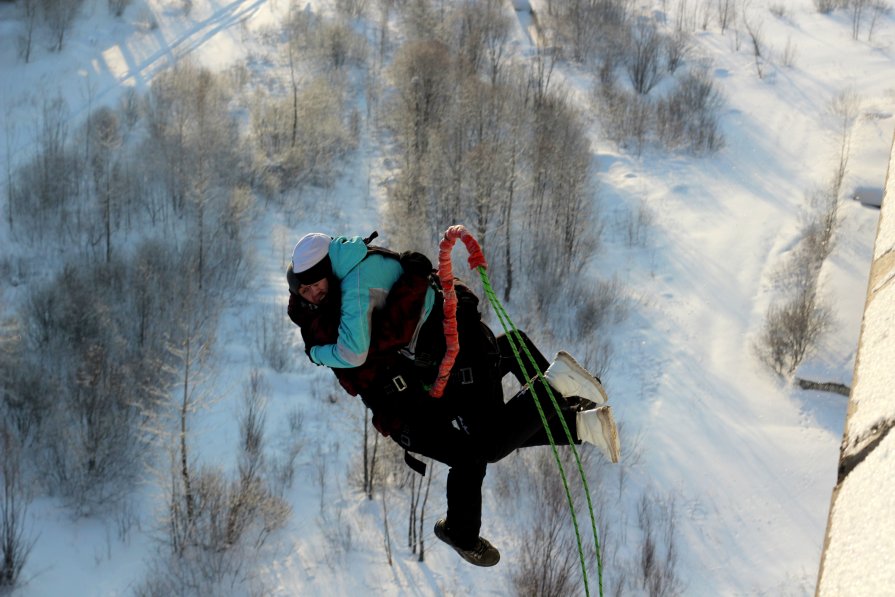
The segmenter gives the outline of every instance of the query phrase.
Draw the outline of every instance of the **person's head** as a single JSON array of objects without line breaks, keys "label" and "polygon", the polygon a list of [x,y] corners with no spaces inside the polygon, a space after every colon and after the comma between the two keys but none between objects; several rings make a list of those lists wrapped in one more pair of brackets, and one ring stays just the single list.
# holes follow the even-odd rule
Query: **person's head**
[{"label": "person's head", "polygon": [[296,292],[306,301],[314,305],[320,305],[326,300],[330,287],[330,278],[332,274],[331,262],[328,255],[331,237],[321,233],[310,233],[300,239],[293,249],[291,270],[297,283]]}]

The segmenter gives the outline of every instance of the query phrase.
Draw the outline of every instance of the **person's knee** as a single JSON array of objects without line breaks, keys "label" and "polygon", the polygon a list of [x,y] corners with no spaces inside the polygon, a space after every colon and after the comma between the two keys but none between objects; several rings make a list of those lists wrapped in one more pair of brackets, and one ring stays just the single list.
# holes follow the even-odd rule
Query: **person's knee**
[{"label": "person's knee", "polygon": [[481,455],[484,461],[488,464],[493,464],[498,462],[507,456],[512,450],[507,450],[502,446],[495,443],[491,442],[482,447]]},{"label": "person's knee", "polygon": [[[523,330],[516,330],[513,332],[512,343],[518,344],[520,340],[527,345],[532,345],[531,340]],[[496,338],[496,339],[501,349],[506,348],[509,352],[511,344],[511,338],[506,334],[502,334]]]}]

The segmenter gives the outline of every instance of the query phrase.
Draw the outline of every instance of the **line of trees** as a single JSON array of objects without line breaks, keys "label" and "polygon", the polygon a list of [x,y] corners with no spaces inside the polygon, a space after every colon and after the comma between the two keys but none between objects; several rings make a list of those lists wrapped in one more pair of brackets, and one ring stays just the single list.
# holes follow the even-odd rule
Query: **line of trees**
[{"label": "line of trees", "polygon": [[825,333],[830,330],[834,322],[833,309],[822,296],[820,283],[822,267],[834,248],[840,219],[839,210],[842,189],[848,170],[852,130],[860,111],[860,98],[851,90],[847,89],[836,94],[831,100],[828,113],[835,132],[838,149],[834,170],[827,184],[812,191],[807,197],[805,214],[796,245],[779,267],[777,282],[783,290],[774,302],[769,306],[762,329],[753,346],[758,359],[778,375],[785,377],[791,376],[803,361],[816,350]]},{"label": "line of trees", "polygon": [[577,1],[555,6],[550,14],[539,19],[542,28],[549,30],[549,37],[556,45],[555,51],[562,51],[577,61],[594,69],[597,81],[593,89],[593,103],[606,136],[620,146],[639,154],[648,147],[699,154],[712,153],[723,147],[724,141],[720,125],[720,114],[725,102],[705,64],[690,60],[692,44],[690,36],[693,24],[685,18],[685,6],[681,5],[676,19],[668,24],[668,17],[635,13],[629,3],[614,0],[595,2]]},{"label": "line of trees", "polygon": [[[35,39],[46,39],[48,51],[61,53],[66,37],[79,14],[85,0],[18,0],[17,4],[21,23],[20,32],[16,40],[19,57],[26,63],[30,62],[34,49]],[[120,15],[123,7],[130,0],[109,0],[109,10]]]},{"label": "line of trees", "polygon": [[[581,118],[561,94],[550,89],[553,58],[545,53],[529,68],[505,68],[499,60],[506,21],[482,29],[482,35],[470,35],[464,27],[466,12],[445,17],[444,35],[410,40],[398,49],[390,73],[395,88],[385,119],[399,142],[401,169],[389,191],[388,226],[404,244],[425,250],[448,225],[465,222],[494,264],[499,264],[505,300],[521,285],[531,291],[538,307],[550,306],[572,272],[580,271],[582,256],[593,255],[599,243],[596,182],[592,175],[590,147]],[[489,18],[489,11],[477,18]]]},{"label": "line of trees", "polygon": [[282,36],[274,36],[273,45],[279,68],[271,69],[267,86],[256,80],[249,103],[253,186],[270,198],[281,197],[303,186],[331,187],[341,174],[339,164],[357,146],[360,115],[350,105],[350,79],[347,72],[351,67],[364,64],[368,54],[366,41],[344,21],[323,19],[310,12],[296,10],[290,14],[283,26]]},{"label": "line of trees", "polygon": [[880,18],[891,14],[892,4],[886,0],[814,0],[814,5],[817,11],[823,14],[829,14],[837,10],[846,11],[851,18],[852,34],[853,39],[858,40],[862,28],[866,28],[866,41],[871,41],[877,24]]},{"label": "line of trees", "polygon": [[[251,203],[234,115],[230,111],[226,80],[186,62],[159,75],[144,98],[126,97],[120,106],[94,109],[82,126],[75,129],[64,97],[47,98],[36,116],[37,145],[33,158],[8,173],[7,222],[26,285],[13,318],[4,328],[0,380],[0,424],[9,453],[22,477],[4,473],[8,491],[18,491],[18,501],[9,501],[11,513],[20,512],[26,495],[58,495],[78,515],[92,515],[127,508],[132,489],[155,462],[152,447],[161,415],[167,410],[172,390],[189,361],[182,358],[184,343],[202,344],[212,338],[218,312],[246,282],[244,231]],[[11,547],[5,583],[14,586],[30,544],[20,527],[9,525],[19,545]],[[194,320],[207,323],[199,329],[189,326]]]}]

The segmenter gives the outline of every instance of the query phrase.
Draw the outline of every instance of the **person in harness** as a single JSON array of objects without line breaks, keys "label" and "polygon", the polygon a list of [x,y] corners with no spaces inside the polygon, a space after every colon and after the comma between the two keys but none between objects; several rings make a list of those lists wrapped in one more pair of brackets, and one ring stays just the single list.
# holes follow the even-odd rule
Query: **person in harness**
[{"label": "person in harness", "polygon": [[[372,413],[375,428],[407,451],[447,464],[447,515],[436,522],[434,533],[467,561],[478,566],[494,566],[500,559],[499,551],[479,534],[481,525],[482,485],[488,464],[495,463],[519,448],[550,444],[534,400],[539,400],[556,443],[568,443],[562,424],[545,391],[531,392],[531,384],[517,365],[507,336],[496,337],[481,319],[477,297],[462,283],[454,282],[458,298],[457,323],[461,347],[443,395],[436,399],[428,394],[445,350],[439,286],[427,256],[410,252],[401,254],[368,244],[374,237],[336,237],[314,232],[299,239],[286,274],[290,290],[288,316],[300,328],[308,358],[317,365],[330,367],[347,393],[360,397]],[[559,400],[561,413],[577,444],[584,440],[598,447],[611,462],[618,462],[620,452],[616,426],[602,384],[565,352],[558,352],[551,364],[523,332],[519,334]],[[504,400],[501,380],[512,373],[522,387],[510,400]],[[423,464],[411,457],[407,463]]]}]

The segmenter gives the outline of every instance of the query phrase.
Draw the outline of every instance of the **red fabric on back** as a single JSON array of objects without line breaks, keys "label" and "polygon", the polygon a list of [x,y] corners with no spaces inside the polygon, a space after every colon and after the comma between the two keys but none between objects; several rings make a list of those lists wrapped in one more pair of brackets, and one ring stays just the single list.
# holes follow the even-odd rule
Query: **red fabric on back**
[{"label": "red fabric on back", "polygon": [[462,225],[454,225],[447,229],[439,246],[438,267],[438,274],[443,293],[443,326],[446,344],[446,351],[441,363],[435,382],[429,393],[433,397],[437,398],[441,397],[448,382],[453,365],[459,352],[459,340],[456,317],[457,303],[451,260],[451,251],[458,238],[462,240],[466,247],[469,254],[468,263],[472,270],[482,267],[488,268],[480,245],[472,234]]}]

